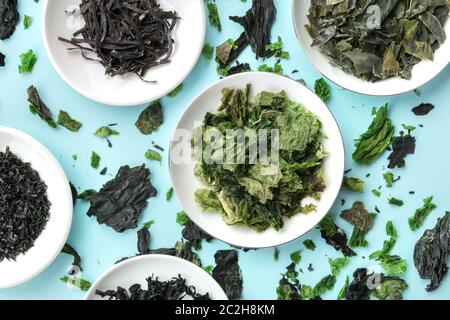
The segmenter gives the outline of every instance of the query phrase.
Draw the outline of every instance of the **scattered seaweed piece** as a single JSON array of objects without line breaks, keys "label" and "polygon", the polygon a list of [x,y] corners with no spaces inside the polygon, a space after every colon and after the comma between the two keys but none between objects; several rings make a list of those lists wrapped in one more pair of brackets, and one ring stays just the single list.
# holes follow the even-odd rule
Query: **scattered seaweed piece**
[{"label": "scattered seaweed piece", "polygon": [[5,55],[0,52],[0,67],[4,67],[5,65],[5,57],[6,59]]},{"label": "scattered seaweed piece", "polygon": [[63,277],[61,277],[60,280],[65,283],[69,284],[80,289],[81,291],[86,292],[89,290],[92,285],[90,281],[80,278],[76,278],[65,276]]},{"label": "scattered seaweed piece", "polygon": [[434,105],[433,105],[429,103],[423,103],[413,108],[412,111],[416,116],[423,116],[427,115],[435,108]]},{"label": "scattered seaweed piece", "polygon": [[78,121],[72,118],[66,111],[60,110],[59,114],[58,115],[58,119],[57,123],[72,132],[77,132],[81,128],[82,124]]},{"label": "scattered seaweed piece", "polygon": [[17,24],[19,21],[19,13],[17,7],[17,0],[0,0],[0,40],[4,40],[9,38],[14,32]]},{"label": "scattered seaweed piece", "polygon": [[346,189],[350,191],[355,192],[363,193],[364,191],[364,187],[365,183],[363,180],[356,178],[352,177],[344,176],[343,185]]},{"label": "scattered seaweed piece", "polygon": [[20,75],[21,74],[27,73],[31,73],[37,61],[37,59],[36,55],[32,49],[30,49],[20,55],[20,64],[18,67]]},{"label": "scattered seaweed piece", "polygon": [[437,206],[433,203],[432,204],[433,198],[434,197],[428,197],[423,200],[423,207],[416,210],[414,215],[408,219],[408,223],[411,230],[415,231],[420,228],[423,224],[425,220],[429,215]]},{"label": "scattered seaweed piece", "polygon": [[157,192],[150,182],[150,170],[143,166],[131,168],[128,166],[122,166],[119,170],[115,178],[106,183],[99,191],[92,194],[90,201],[90,207],[87,213],[88,216],[96,216],[98,224],[105,224],[120,233],[130,229],[136,228],[139,216],[147,204],[147,199],[156,196]]},{"label": "scattered seaweed piece", "polygon": [[330,99],[331,97],[330,86],[324,78],[319,78],[321,79],[316,80],[314,86],[315,93],[321,98],[321,100],[325,102],[326,104]]},{"label": "scattered seaweed piece", "polygon": [[373,224],[373,219],[372,217],[365,208],[364,203],[357,201],[353,203],[351,209],[343,210],[340,216],[342,218],[360,230],[364,232],[368,231],[372,228]]},{"label": "scattered seaweed piece", "polygon": [[395,137],[392,143],[392,151],[388,158],[389,162],[388,167],[389,169],[393,169],[397,167],[402,169],[406,165],[405,158],[410,154],[415,154],[416,141],[415,137],[411,136],[410,134],[404,135],[402,133],[399,137]]},{"label": "scattered seaweed piece", "polygon": [[[364,231],[355,226],[353,230],[349,241],[349,245],[351,248],[362,247],[368,247],[368,242],[365,238],[366,234],[371,230]],[[370,216],[373,222],[376,217],[377,217],[377,213],[369,213]]]},{"label": "scattered seaweed piece", "polygon": [[201,244],[202,240],[209,242],[214,239],[214,238],[197,226],[194,222],[189,219],[184,225],[184,227],[182,231],[182,235],[184,239],[188,240],[192,244],[195,249],[201,249]]},{"label": "scattered seaweed piece", "polygon": [[243,287],[243,281],[240,268],[238,262],[238,252],[235,250],[220,250],[214,255],[216,266],[212,271],[212,275],[215,280],[219,283],[227,295],[229,299],[236,299],[240,298],[242,293]]},{"label": "scattered seaweed piece", "polygon": [[135,125],[142,134],[147,135],[152,133],[158,129],[163,122],[163,118],[162,107],[160,101],[155,101],[157,102],[152,103],[146,108],[141,112]]},{"label": "scattered seaweed piece", "polygon": [[328,215],[319,223],[318,228],[320,231],[322,238],[325,239],[326,243],[334,247],[337,251],[341,251],[345,256],[354,256],[357,254],[347,245],[347,236],[344,230],[338,227],[335,223],[330,215]]},{"label": "scattered seaweed piece", "polygon": [[30,86],[27,90],[28,97],[28,101],[30,104],[30,111],[34,114],[36,114],[50,126],[50,127],[54,128],[58,127],[56,123],[53,119],[52,114],[48,107],[46,105],[41,99],[36,88],[34,86]]},{"label": "scattered seaweed piece", "polygon": [[105,73],[111,77],[133,73],[143,79],[150,68],[169,63],[173,51],[174,43],[172,35],[178,19],[176,12],[162,10],[156,1],[132,1],[126,2],[119,0],[102,1],[82,0],[80,4],[80,10],[86,25],[74,33],[71,39],[65,39],[59,36],[59,40],[73,46],[67,50],[80,50],[82,56],[87,59],[97,61],[105,68]]},{"label": "scattered seaweed piece", "polygon": [[73,275],[79,272],[76,271],[83,271],[83,269],[81,265],[81,258],[79,254],[77,252],[70,244],[66,243],[63,248],[61,252],[69,255],[73,257],[73,259],[72,266],[76,268],[72,268],[70,272],[69,270],[69,275]]},{"label": "scattered seaweed piece", "polygon": [[438,219],[436,226],[432,229],[426,230],[423,235],[416,244],[414,250],[414,263],[422,279],[429,279],[430,281],[426,289],[429,292],[433,291],[438,288],[448,271],[448,259],[450,251],[450,214],[448,211],[443,217]]}]

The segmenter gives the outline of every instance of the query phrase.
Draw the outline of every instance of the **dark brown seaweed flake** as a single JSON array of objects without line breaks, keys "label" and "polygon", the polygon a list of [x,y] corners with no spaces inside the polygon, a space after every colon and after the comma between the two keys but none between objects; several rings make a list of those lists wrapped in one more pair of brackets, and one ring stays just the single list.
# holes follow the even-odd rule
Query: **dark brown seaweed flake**
[{"label": "dark brown seaweed flake", "polygon": [[50,110],[42,100],[40,97],[38,92],[34,86],[30,86],[27,90],[28,97],[28,101],[30,104],[30,111],[34,114],[36,114],[43,120],[51,127],[55,129],[57,125],[53,118],[52,114]]},{"label": "dark brown seaweed flake", "polygon": [[407,155],[415,153],[416,141],[415,137],[414,137],[409,134],[405,135],[400,135],[399,137],[395,137],[392,143],[392,151],[388,158],[389,162],[388,168],[393,169],[397,167],[400,168],[404,167],[406,164],[405,159]]},{"label": "dark brown seaweed flake", "polygon": [[10,151],[7,147],[5,152],[0,152],[0,259],[1,263],[4,259],[11,260],[15,260],[20,254],[24,254],[30,249],[45,227],[50,215],[50,203],[47,196],[47,186],[41,179],[38,172],[33,169],[29,163],[25,163]]},{"label": "dark brown seaweed flake", "polygon": [[434,105],[433,105],[429,103],[423,103],[413,108],[412,111],[416,116],[425,116],[435,108]]},{"label": "dark brown seaweed flake", "polygon": [[146,108],[142,112],[139,117],[135,125],[139,130],[142,134],[146,135],[150,134],[159,128],[159,127],[163,122],[163,116],[162,109],[161,105],[159,101],[151,104]]},{"label": "dark brown seaweed flake", "polygon": [[6,59],[5,55],[0,52],[0,67],[4,67],[5,65],[5,57]]},{"label": "dark brown seaweed flake", "polygon": [[216,252],[215,256],[216,267],[213,269],[212,274],[213,278],[219,283],[227,295],[229,299],[237,299],[241,297],[243,286],[243,281],[240,268],[238,262],[238,252],[235,250],[221,250]]},{"label": "dark brown seaweed flake", "polygon": [[340,217],[359,229],[360,230],[366,232],[372,228],[373,224],[373,219],[365,208],[363,203],[357,200],[350,209],[342,211]]},{"label": "dark brown seaweed flake", "polygon": [[450,213],[447,212],[444,217],[439,219],[434,229],[426,230],[420,240],[416,243],[414,251],[414,263],[422,279],[430,279],[431,281],[425,290],[432,291],[438,288],[441,282],[448,271],[448,259],[450,251]]},{"label": "dark brown seaweed flake", "polygon": [[69,273],[71,275],[78,273],[79,271],[83,271],[82,267],[81,266],[81,258],[79,254],[77,252],[70,244],[66,243],[63,248],[61,252],[69,255],[73,257],[73,261],[72,265],[73,267]]},{"label": "dark brown seaweed flake", "polygon": [[208,242],[215,239],[205,232],[200,228],[193,222],[190,219],[184,226],[182,233],[183,238],[187,240],[192,243],[195,248],[200,249],[201,247],[201,240],[205,240]]},{"label": "dark brown seaweed flake", "polygon": [[87,213],[88,216],[96,216],[99,224],[105,224],[118,232],[123,232],[127,230],[136,228],[139,217],[143,209],[146,207],[148,198],[156,196],[157,192],[150,182],[150,172],[143,164],[142,166],[133,168],[126,166],[120,168],[115,178],[105,184],[100,190],[92,195],[90,201],[91,205]]},{"label": "dark brown seaweed flake", "polygon": [[10,37],[14,32],[17,24],[19,20],[19,13],[17,9],[17,0],[0,0],[0,40],[4,40]]}]

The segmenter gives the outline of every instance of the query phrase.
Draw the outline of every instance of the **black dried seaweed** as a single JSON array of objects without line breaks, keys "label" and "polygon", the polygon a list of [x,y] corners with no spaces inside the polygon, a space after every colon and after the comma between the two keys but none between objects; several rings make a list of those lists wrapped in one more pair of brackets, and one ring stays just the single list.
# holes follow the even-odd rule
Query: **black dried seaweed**
[{"label": "black dried seaweed", "polygon": [[416,141],[415,137],[411,136],[410,134],[404,135],[403,134],[398,137],[395,137],[392,143],[392,151],[388,158],[389,162],[388,168],[393,169],[397,167],[400,168],[404,167],[406,164],[405,159],[407,155],[415,153]]},{"label": "black dried seaweed", "polygon": [[88,216],[96,216],[97,220],[99,224],[105,224],[118,232],[123,232],[127,230],[136,228],[139,217],[142,211],[147,205],[147,199],[156,196],[157,192],[150,182],[150,172],[144,165],[133,168],[126,166],[120,168],[115,178],[106,183],[98,192],[92,194],[90,201],[91,205],[87,213]]},{"label": "black dried seaweed", "polygon": [[97,290],[96,294],[103,298],[107,298],[110,300],[183,300],[188,297],[194,300],[210,300],[208,292],[204,295],[198,294],[195,287],[187,284],[187,281],[179,275],[168,281],[159,281],[158,278],[153,275],[146,279],[147,283],[147,289],[142,289],[141,284],[134,284],[127,290],[121,287],[117,287],[117,290],[107,290],[105,291]]},{"label": "black dried seaweed", "polygon": [[163,122],[163,116],[161,104],[159,101],[156,101],[143,110],[138,119],[135,125],[139,130],[142,134],[147,135],[151,134],[152,132],[156,131]]},{"label": "black dried seaweed", "polygon": [[0,0],[0,40],[4,40],[9,38],[14,32],[17,24],[19,20],[19,13],[17,7],[17,0]]},{"label": "black dried seaweed", "polygon": [[26,253],[29,249],[33,247],[35,241],[44,229],[50,216],[50,203],[47,196],[47,186],[41,179],[38,172],[33,169],[29,163],[25,163],[10,151],[8,146],[5,152],[0,152],[0,259],[0,263],[5,259],[10,260],[14,260],[21,254]]},{"label": "black dried seaweed", "polygon": [[237,299],[241,297],[243,286],[243,281],[240,268],[238,262],[238,252],[235,250],[221,250],[216,252],[215,256],[216,267],[213,269],[212,274],[213,278],[219,283],[227,295],[229,299]]},{"label": "black dried seaweed", "polygon": [[5,57],[6,59],[5,55],[0,52],[0,67],[4,67],[5,65]]},{"label": "black dried seaweed", "polygon": [[150,232],[148,228],[144,227],[137,232],[138,239],[137,243],[138,253],[141,254],[147,254],[148,250],[149,250],[150,238]]},{"label": "black dried seaweed", "polygon": [[416,116],[423,116],[428,115],[428,113],[432,111],[435,108],[434,105],[433,105],[429,103],[423,103],[413,108],[412,111]]},{"label": "black dried seaweed", "polygon": [[201,248],[201,241],[205,239],[208,243],[209,242],[214,239],[214,238],[209,235],[209,234],[205,232],[200,228],[193,222],[190,219],[184,226],[182,233],[183,238],[187,240],[193,244],[194,248],[199,249]]},{"label": "black dried seaweed", "polygon": [[349,257],[357,255],[348,245],[348,240],[345,231],[337,226],[328,214],[319,224],[318,228],[320,231],[322,237],[326,242],[328,244],[335,248],[337,251],[341,251],[344,255]]},{"label": "black dried seaweed", "polygon": [[73,205],[74,207],[78,196],[78,192],[74,185],[70,182],[69,183],[71,191]]},{"label": "black dried seaweed", "polygon": [[339,67],[346,72],[368,81],[374,82],[393,77],[411,78],[413,67],[422,60],[433,60],[434,53],[447,38],[443,26],[447,22],[450,5],[447,0],[411,1],[390,0],[336,1],[312,0],[308,16],[310,24],[305,27],[314,41],[312,46],[317,46],[323,54],[327,56],[333,64]]},{"label": "black dried seaweed", "polygon": [[436,225],[433,229],[426,230],[420,240],[416,243],[414,251],[414,263],[422,279],[430,279],[431,281],[426,290],[430,292],[438,288],[441,282],[448,271],[448,259],[450,251],[450,212],[447,212],[443,218],[439,218]]},{"label": "black dried seaweed", "polygon": [[232,41],[228,40],[223,43],[216,48],[216,61],[219,65],[219,66],[223,68],[227,66],[237,58],[240,54],[249,44],[249,43],[245,34],[246,33],[242,33],[236,40]]},{"label": "black dried seaweed", "polygon": [[31,112],[36,114],[43,120],[48,123],[49,126],[55,128],[57,125],[53,119],[52,113],[46,105],[41,99],[36,88],[34,86],[30,86],[27,90],[28,97],[28,101],[30,104],[30,108]]},{"label": "black dried seaweed", "polygon": [[271,30],[276,18],[277,11],[275,6],[273,0],[253,0],[252,7],[243,17],[234,16],[229,18],[233,21],[239,24],[244,28],[246,37],[248,40],[257,58],[266,58],[271,56],[275,53],[266,47],[271,43]]},{"label": "black dried seaweed", "polygon": [[227,76],[231,76],[232,75],[251,71],[251,68],[249,64],[247,63],[237,63],[236,65],[228,69],[227,74]]},{"label": "black dried seaweed", "polygon": [[[73,261],[72,266],[77,268],[79,272],[80,271],[83,271],[83,269],[81,265],[81,258],[79,254],[77,252],[70,244],[66,243],[63,248],[61,252],[72,256],[73,257]],[[72,274],[77,273],[77,271],[74,267],[69,273],[70,275],[74,275]]]},{"label": "black dried seaweed", "polygon": [[[162,10],[156,0],[134,1],[111,0],[105,1],[81,0],[80,10],[85,22],[85,26],[75,32],[70,40],[62,38],[58,39],[74,46],[68,50],[78,49],[85,59],[98,61],[105,69],[105,73],[111,76],[122,75],[133,73],[143,78],[148,70],[159,65],[169,63],[173,50],[174,42],[172,34],[178,19],[176,12]],[[94,53],[97,57],[90,57],[87,53]]]}]

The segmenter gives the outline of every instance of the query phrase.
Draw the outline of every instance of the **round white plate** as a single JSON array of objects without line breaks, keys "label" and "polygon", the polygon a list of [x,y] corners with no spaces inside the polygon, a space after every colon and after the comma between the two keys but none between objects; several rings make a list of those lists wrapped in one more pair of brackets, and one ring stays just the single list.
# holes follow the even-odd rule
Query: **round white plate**
[{"label": "round white plate", "polygon": [[18,156],[22,161],[31,163],[32,168],[38,172],[41,179],[47,184],[47,192],[48,198],[51,203],[50,216],[45,228],[35,242],[34,246],[24,254],[18,256],[16,261],[3,260],[0,264],[0,288],[6,288],[18,285],[34,277],[44,270],[57,256],[62,249],[66,241],[71,227],[73,206],[70,186],[66,176],[61,166],[52,154],[40,143],[33,138],[21,132],[11,128],[0,126],[0,152],[5,152],[7,145],[12,152]]},{"label": "round white plate", "polygon": [[[219,81],[199,94],[188,106],[179,120],[175,134],[171,140],[169,166],[173,189],[183,208],[192,220],[201,228],[213,237],[238,247],[255,248],[262,248],[280,245],[298,238],[314,227],[328,212],[335,200],[341,187],[344,169],[344,147],[340,131],[334,117],[320,98],[307,88],[296,81],[289,78],[271,73],[257,72],[247,72],[228,77]],[[321,120],[325,133],[329,138],[324,141],[324,147],[331,155],[324,161],[324,170],[327,186],[319,202],[309,199],[305,199],[304,204],[315,203],[318,211],[305,215],[299,214],[285,221],[285,226],[280,232],[272,229],[259,233],[246,227],[226,225],[219,213],[204,213],[194,199],[194,194],[197,189],[206,187],[193,174],[194,163],[175,163],[180,161],[174,161],[174,155],[179,155],[179,145],[180,137],[174,136],[185,131],[185,138],[190,139],[193,129],[201,124],[207,111],[216,113],[221,100],[221,89],[226,88],[244,88],[247,83],[252,85],[251,95],[264,91],[278,92],[284,90],[290,99],[302,103]],[[191,148],[184,148],[188,152],[191,157]]]},{"label": "round white plate", "polygon": [[[307,57],[316,68],[327,78],[331,81],[340,86],[351,91],[367,95],[378,96],[387,96],[400,94],[414,90],[431,80],[441,72],[450,63],[450,38],[435,52],[434,61],[423,61],[413,67],[412,74],[412,78],[408,80],[398,77],[385,80],[374,83],[362,80],[352,75],[345,72],[338,67],[332,65],[328,57],[320,52],[318,47],[311,47],[312,39],[304,26],[309,23],[307,16],[311,2],[310,0],[293,0],[292,11],[293,9],[293,21],[297,37],[304,52]],[[450,37],[450,21],[448,21],[445,26],[446,34]]]},{"label": "round white plate", "polygon": [[142,285],[145,290],[147,287],[146,279],[153,275],[161,281],[166,281],[171,279],[180,275],[187,280],[187,284],[195,287],[199,294],[204,294],[209,293],[211,300],[227,300],[228,298],[218,283],[205,271],[199,267],[183,259],[166,255],[151,254],[134,257],[124,261],[114,266],[103,274],[91,287],[85,296],[85,300],[101,300],[102,298],[95,294],[96,290],[116,290],[119,285],[126,289],[137,283]]},{"label": "round white plate", "polygon": [[180,18],[173,33],[175,44],[170,63],[148,70],[145,80],[157,80],[156,84],[146,83],[133,74],[113,77],[107,76],[103,67],[97,62],[84,60],[79,51],[66,51],[71,45],[59,41],[58,37],[70,39],[73,33],[85,24],[82,17],[66,14],[66,10],[70,12],[79,7],[80,0],[46,0],[43,6],[42,23],[42,31],[45,48],[52,63],[59,74],[70,86],[81,94],[91,99],[104,104],[118,106],[129,106],[143,104],[157,99],[165,95],[177,87],[189,74],[195,65],[201,53],[203,47],[206,29],[206,21],[203,0],[157,0],[163,9],[175,10]]}]

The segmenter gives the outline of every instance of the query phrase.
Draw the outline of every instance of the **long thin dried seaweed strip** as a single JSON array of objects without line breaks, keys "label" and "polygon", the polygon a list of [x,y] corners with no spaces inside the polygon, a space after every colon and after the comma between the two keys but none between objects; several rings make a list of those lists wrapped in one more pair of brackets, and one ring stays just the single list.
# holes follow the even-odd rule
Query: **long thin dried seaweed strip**
[{"label": "long thin dried seaweed strip", "polygon": [[156,66],[170,62],[170,57],[173,51],[174,42],[172,34],[178,19],[176,12],[162,10],[155,0],[128,1],[114,0],[81,0],[80,10],[85,22],[85,26],[73,34],[73,38],[69,40],[61,38],[59,39],[70,44],[81,50],[83,57],[90,60],[97,60],[87,56],[85,50],[94,52],[105,69],[105,73],[112,76],[134,73],[143,78],[148,70]]}]

